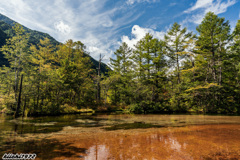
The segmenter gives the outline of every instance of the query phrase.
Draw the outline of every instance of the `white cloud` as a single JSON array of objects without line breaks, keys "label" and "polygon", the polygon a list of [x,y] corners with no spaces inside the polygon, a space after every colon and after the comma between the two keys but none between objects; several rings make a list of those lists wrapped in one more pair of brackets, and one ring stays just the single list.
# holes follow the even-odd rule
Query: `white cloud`
[{"label": "white cloud", "polygon": [[[88,50],[93,58],[98,59],[100,53],[104,54],[106,59],[112,56],[114,50],[118,47],[119,31],[122,26],[126,26],[137,19],[143,13],[135,13],[135,10],[128,11],[128,14],[123,14],[112,19],[114,16],[122,13],[126,6],[126,2],[115,2],[114,6],[110,8],[105,8],[105,4],[110,0],[91,0],[71,1],[71,3],[66,0],[44,0],[40,1],[22,0],[0,0],[0,12],[12,19],[24,25],[28,28],[48,33],[60,42],[64,42],[69,39],[73,39],[75,41],[80,40],[86,45]],[[136,1],[140,3],[140,0]]]},{"label": "white cloud", "polygon": [[235,4],[236,2],[236,0],[229,0],[226,2],[221,2],[221,0],[217,0],[214,4],[213,2],[212,5],[206,8],[205,13],[211,11],[215,13],[216,14],[218,14],[226,12],[228,7],[229,7]]},{"label": "white cloud", "polygon": [[66,23],[65,25],[63,21],[59,21],[54,24],[55,29],[64,34],[69,34],[71,31],[70,25],[69,27]]},{"label": "white cloud", "polygon": [[2,8],[0,5],[0,13],[4,14],[5,16],[6,12],[5,8]]},{"label": "white cloud", "polygon": [[127,0],[126,4],[127,3],[129,5],[133,5],[135,3],[140,3],[144,2],[153,3],[157,1],[158,0]]},{"label": "white cloud", "polygon": [[195,10],[200,8],[204,8],[207,7],[213,3],[213,0],[197,0],[196,4],[187,10],[183,12],[188,13]]},{"label": "white cloud", "polygon": [[134,45],[146,35],[146,33],[148,33],[152,34],[154,38],[163,39],[164,37],[165,32],[164,34],[164,32],[154,31],[153,29],[147,28],[143,28],[137,25],[134,25],[132,28],[132,33],[131,31],[133,38],[130,38],[127,36],[126,35],[122,36],[121,40],[129,45],[129,47],[134,48]]},{"label": "white cloud", "polygon": [[200,24],[206,13],[210,11],[215,13],[216,14],[220,14],[226,12],[228,8],[236,3],[236,0],[229,0],[226,2],[222,2],[222,0],[214,0],[216,1],[210,0],[197,0],[196,4],[192,7],[183,12],[186,13],[190,13],[196,11],[200,11],[195,14],[190,17],[192,18],[188,18],[188,20],[186,21],[192,22],[196,24]]},{"label": "white cloud", "polygon": [[173,6],[177,5],[177,3],[170,3],[169,6]]}]

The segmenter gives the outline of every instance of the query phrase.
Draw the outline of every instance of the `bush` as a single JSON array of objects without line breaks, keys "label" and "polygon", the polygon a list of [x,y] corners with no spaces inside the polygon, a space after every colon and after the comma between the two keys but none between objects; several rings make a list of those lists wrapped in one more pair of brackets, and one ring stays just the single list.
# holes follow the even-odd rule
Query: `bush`
[{"label": "bush", "polygon": [[138,104],[131,104],[128,109],[130,113],[135,113],[139,114],[144,112],[142,107]]}]

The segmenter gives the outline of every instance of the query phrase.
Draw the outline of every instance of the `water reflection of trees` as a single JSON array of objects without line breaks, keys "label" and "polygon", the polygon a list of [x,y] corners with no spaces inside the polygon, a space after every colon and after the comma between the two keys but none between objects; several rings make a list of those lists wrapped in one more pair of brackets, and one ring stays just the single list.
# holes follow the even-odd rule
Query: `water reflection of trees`
[{"label": "water reflection of trees", "polygon": [[180,155],[185,155],[181,158],[192,159],[190,155],[184,152],[184,148],[185,150],[187,144],[178,142],[177,138],[172,134],[165,135],[157,133],[153,133],[155,134],[150,134],[146,135],[142,134],[130,135],[121,135],[110,137],[105,138],[101,137],[87,150],[87,154],[85,159],[106,159],[106,157],[116,159],[166,159],[168,158],[173,159]]},{"label": "water reflection of trees", "polygon": [[[86,156],[87,159],[157,159],[170,159],[174,160],[179,159],[189,160],[194,159],[203,159],[207,158],[214,159],[218,158],[227,159],[230,157],[237,159],[239,159],[240,148],[239,144],[240,140],[240,133],[238,129],[235,128],[238,126],[222,125],[209,125],[207,126],[198,126],[181,129],[178,130],[174,129],[170,129],[166,132],[158,131],[155,132],[151,131],[144,131],[142,130],[138,131],[134,130],[132,134],[131,131],[127,131],[123,130],[116,132],[108,133],[103,133],[102,135],[98,135],[94,140],[90,141]],[[227,134],[231,132],[231,135]]]}]

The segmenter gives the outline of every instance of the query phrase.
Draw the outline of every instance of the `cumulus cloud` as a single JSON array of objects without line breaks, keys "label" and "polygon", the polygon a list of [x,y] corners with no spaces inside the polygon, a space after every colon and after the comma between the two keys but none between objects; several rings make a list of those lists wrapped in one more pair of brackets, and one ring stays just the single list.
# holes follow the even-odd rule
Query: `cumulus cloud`
[{"label": "cumulus cloud", "polygon": [[59,21],[54,24],[55,29],[64,34],[69,34],[71,31],[71,29],[69,25],[66,24],[65,25],[63,21]]},{"label": "cumulus cloud", "polygon": [[236,3],[236,0],[229,0],[226,2],[222,2],[222,0],[197,0],[196,4],[190,8],[184,11],[184,13],[191,13],[195,11],[199,11],[197,13],[192,15],[191,18],[188,18],[188,21],[196,24],[200,24],[206,13],[210,11],[215,13],[216,14],[220,14],[226,12],[228,8]]},{"label": "cumulus cloud", "polygon": [[154,31],[153,29],[147,28],[143,28],[137,25],[134,25],[132,28],[132,33],[131,31],[132,37],[133,38],[130,38],[127,36],[126,35],[122,36],[121,40],[129,45],[129,47],[134,48],[134,45],[146,35],[146,33],[148,33],[152,34],[154,38],[163,39],[164,37],[165,32],[164,34],[164,32]]}]

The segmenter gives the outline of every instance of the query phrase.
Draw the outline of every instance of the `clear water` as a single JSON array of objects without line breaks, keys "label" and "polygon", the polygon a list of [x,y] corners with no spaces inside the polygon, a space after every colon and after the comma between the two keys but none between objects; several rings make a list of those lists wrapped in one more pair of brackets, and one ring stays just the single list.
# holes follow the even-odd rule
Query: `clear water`
[{"label": "clear water", "polygon": [[240,116],[220,116],[198,115],[68,115],[51,117],[21,118],[13,120],[11,117],[0,115],[0,158],[5,153],[37,153],[37,159],[222,159],[236,159],[240,158]]}]

